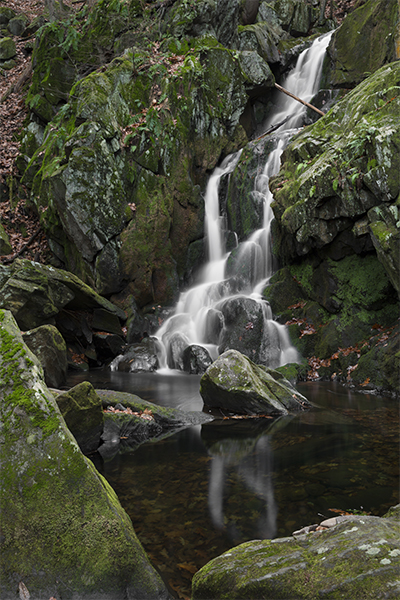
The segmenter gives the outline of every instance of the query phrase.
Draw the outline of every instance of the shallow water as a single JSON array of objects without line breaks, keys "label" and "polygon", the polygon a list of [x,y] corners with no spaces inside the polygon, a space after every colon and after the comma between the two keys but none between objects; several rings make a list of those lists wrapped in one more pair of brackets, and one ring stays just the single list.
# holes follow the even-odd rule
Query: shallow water
[{"label": "shallow water", "polygon": [[[106,463],[95,457],[95,464],[112,485],[133,522],[136,531],[149,556],[177,597],[189,597],[192,574],[211,559],[234,545],[250,540],[285,536],[300,528],[336,514],[330,510],[361,510],[382,516],[389,507],[399,502],[399,419],[398,402],[389,399],[353,392],[337,384],[313,382],[298,385],[299,391],[321,407],[296,416],[277,419],[221,419],[208,424],[187,429],[157,443],[146,443],[133,452],[125,451]],[[202,410],[202,402],[199,392],[199,377],[186,375],[134,374],[94,371],[83,375],[72,374],[68,382],[69,387],[84,379],[90,380],[95,387],[129,391],[157,404],[189,410]]]}]

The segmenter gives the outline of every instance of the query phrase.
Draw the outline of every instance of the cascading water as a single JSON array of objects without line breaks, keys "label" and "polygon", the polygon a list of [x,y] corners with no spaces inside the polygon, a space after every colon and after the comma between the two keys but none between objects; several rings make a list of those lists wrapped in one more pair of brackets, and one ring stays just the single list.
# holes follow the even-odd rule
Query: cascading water
[{"label": "cascading water", "polygon": [[[226,253],[224,242],[224,220],[220,215],[218,190],[221,178],[233,172],[240,158],[241,151],[227,157],[211,176],[205,194],[205,229],[209,260],[203,269],[197,285],[181,294],[173,316],[167,319],[156,334],[162,348],[159,359],[161,367],[183,369],[183,353],[186,348],[196,346],[205,349],[213,360],[222,352],[229,348],[236,348],[258,363],[273,367],[298,361],[297,351],[291,346],[286,327],[274,322],[269,304],[262,298],[261,294],[273,272],[270,232],[273,216],[271,205],[273,198],[268,185],[270,177],[279,171],[280,157],[286,145],[303,121],[306,108],[290,97],[285,96],[280,104],[280,109],[272,115],[264,125],[266,132],[273,124],[285,121],[278,131],[276,147],[269,155],[262,173],[255,178],[254,193],[263,203],[263,225],[236,248],[234,254]],[[323,59],[332,34],[327,34],[315,40],[312,46],[300,55],[295,67],[284,83],[284,87],[305,101],[310,101],[318,91]],[[243,335],[238,336],[238,323],[242,323]]]}]

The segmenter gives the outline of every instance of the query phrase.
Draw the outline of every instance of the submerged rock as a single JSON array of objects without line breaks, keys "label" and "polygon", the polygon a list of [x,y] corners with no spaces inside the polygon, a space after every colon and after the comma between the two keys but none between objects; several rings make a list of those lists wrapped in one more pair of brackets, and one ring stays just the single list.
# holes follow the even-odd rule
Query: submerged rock
[{"label": "submerged rock", "polygon": [[217,359],[207,370],[201,379],[200,386],[200,393],[206,406],[241,414],[256,414],[279,415],[311,407],[311,403],[293,388],[291,384],[277,371],[256,364],[236,350],[228,350]]},{"label": "submerged rock", "polygon": [[83,454],[66,426],[53,396],[45,385],[40,364],[24,343],[11,312],[0,310],[0,361],[1,471],[0,502],[2,510],[2,547],[0,555],[0,594],[3,600],[15,599],[20,581],[31,598],[74,597],[84,600],[119,600],[123,597],[159,600],[168,598],[168,593],[159,576],[151,565],[133,530],[132,524],[111,487]]},{"label": "submerged rock", "polygon": [[291,537],[245,542],[211,561],[196,573],[192,582],[192,600],[219,600],[223,598],[254,600],[262,598],[279,598],[283,600],[329,598],[362,598],[373,600],[381,598],[398,598],[400,590],[398,575],[400,564],[400,505],[396,505],[383,518],[368,516],[352,516],[323,531]]}]

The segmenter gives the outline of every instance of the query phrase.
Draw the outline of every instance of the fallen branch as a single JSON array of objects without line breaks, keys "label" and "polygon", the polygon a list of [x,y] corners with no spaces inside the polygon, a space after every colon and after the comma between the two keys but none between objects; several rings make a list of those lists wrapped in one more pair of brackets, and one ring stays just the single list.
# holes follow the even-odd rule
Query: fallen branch
[{"label": "fallen branch", "polygon": [[259,140],[272,133],[275,131],[289,120],[295,116],[295,114],[290,114],[292,115],[289,115],[284,119],[278,123],[273,125],[265,132],[261,135],[259,137],[255,138],[255,141],[259,141]]},{"label": "fallen branch", "polygon": [[306,106],[316,112],[321,116],[325,116],[325,113],[319,109],[303,100],[293,94],[279,85],[280,84],[274,83],[275,87],[280,91],[281,91],[292,98]]},{"label": "fallen branch", "polygon": [[2,264],[9,264],[13,262],[17,257],[22,255],[30,244],[33,242],[41,231],[41,227],[39,227],[31,236],[26,243],[22,246],[20,250],[12,255],[12,256],[7,258],[2,261]]}]

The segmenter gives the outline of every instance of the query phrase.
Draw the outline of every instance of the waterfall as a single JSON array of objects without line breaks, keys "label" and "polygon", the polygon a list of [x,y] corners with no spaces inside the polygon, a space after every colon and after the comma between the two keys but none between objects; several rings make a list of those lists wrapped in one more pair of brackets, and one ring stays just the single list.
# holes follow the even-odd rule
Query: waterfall
[{"label": "waterfall", "polygon": [[[281,154],[290,139],[302,123],[306,108],[290,97],[284,96],[280,100],[280,109],[273,114],[264,125],[264,130],[292,115],[278,130],[276,147],[269,155],[262,172],[255,178],[254,193],[263,203],[263,217],[260,229],[254,232],[247,241],[240,243],[232,253],[225,252],[224,235],[224,219],[220,216],[219,189],[221,178],[233,172],[240,158],[241,151],[227,157],[220,166],[215,169],[209,180],[205,194],[205,232],[208,254],[208,261],[201,273],[198,284],[181,295],[173,315],[165,321],[156,334],[163,351],[159,358],[161,367],[183,369],[183,352],[190,347],[197,346],[205,350],[210,362],[228,348],[235,348],[259,363],[274,367],[299,360],[297,352],[291,345],[286,327],[275,322],[269,305],[261,294],[273,272],[270,232],[273,216],[271,205],[273,198],[269,188],[269,178],[279,171]],[[284,83],[284,87],[305,101],[310,101],[318,91],[324,56],[331,36],[331,32],[315,40],[311,47],[300,54],[296,65]],[[238,335],[237,328],[242,323],[243,335]],[[227,263],[230,258],[229,269]]]}]

